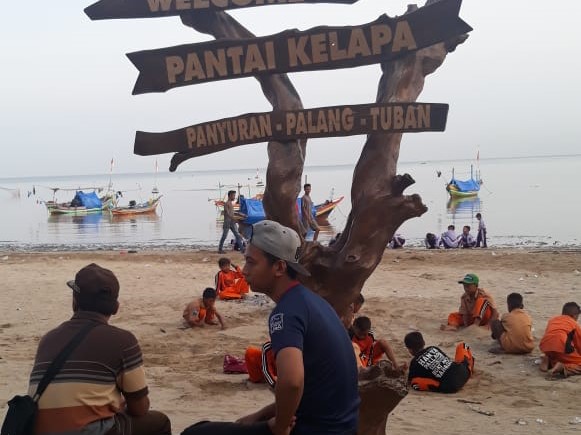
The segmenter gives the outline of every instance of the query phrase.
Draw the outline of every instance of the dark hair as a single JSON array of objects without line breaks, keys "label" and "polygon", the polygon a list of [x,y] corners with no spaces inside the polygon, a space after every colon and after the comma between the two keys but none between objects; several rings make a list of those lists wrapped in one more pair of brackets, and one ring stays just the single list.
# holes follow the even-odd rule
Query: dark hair
[{"label": "dark hair", "polygon": [[481,218],[482,217],[481,213],[478,213],[475,215],[477,219],[478,218],[480,217]]},{"label": "dark hair", "polygon": [[223,257],[219,259],[218,262],[219,267],[222,267],[226,265],[231,264],[231,260],[229,258]]},{"label": "dark hair", "polygon": [[[277,261],[281,261],[281,259],[267,252],[263,251],[262,251],[268,262],[272,265],[274,265]],[[294,280],[297,278],[298,274],[295,270],[290,267],[289,266],[287,262],[285,261],[287,265],[286,270],[287,275],[290,279]]]},{"label": "dark hair", "polygon": [[234,190],[229,190],[227,194],[228,198],[231,194],[236,194],[236,191]]},{"label": "dark hair", "polygon": [[115,314],[118,308],[118,303],[115,299],[101,295],[86,295],[73,293],[76,303],[78,309],[82,311],[96,312],[108,316]]},{"label": "dark hair", "polygon": [[513,311],[511,310],[518,308],[523,308],[523,298],[521,294],[517,293],[512,293],[507,296],[507,304],[509,308],[509,311]]},{"label": "dark hair", "polygon": [[361,331],[370,331],[371,329],[371,321],[369,317],[364,316],[360,316],[355,319],[353,323],[353,326]]},{"label": "dark hair", "polygon": [[424,348],[425,344],[424,339],[422,335],[419,331],[415,331],[409,333],[405,336],[404,341],[406,348],[410,349],[415,353]]},{"label": "dark hair", "polygon": [[202,298],[205,299],[216,299],[216,290],[213,288],[208,287],[203,291]]},{"label": "dark hair", "polygon": [[448,228],[448,230],[455,230],[455,226],[453,225],[449,225]]},{"label": "dark hair", "polygon": [[467,229],[469,232],[471,229],[471,227],[467,225],[466,226],[465,224],[464,229]]},{"label": "dark hair", "polygon": [[309,183],[305,183],[307,184],[304,184],[303,188],[306,189],[307,187],[311,187],[311,184]]},{"label": "dark hair", "polygon": [[562,314],[564,315],[575,316],[581,313],[581,307],[575,302],[567,302],[569,303],[565,303],[562,309]]}]

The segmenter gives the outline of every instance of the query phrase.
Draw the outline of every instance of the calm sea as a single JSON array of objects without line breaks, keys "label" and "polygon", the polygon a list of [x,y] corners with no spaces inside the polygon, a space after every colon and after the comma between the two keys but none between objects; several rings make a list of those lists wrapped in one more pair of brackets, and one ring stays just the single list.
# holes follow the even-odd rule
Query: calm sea
[{"label": "calm sea", "polygon": [[[157,186],[163,196],[161,206],[155,215],[117,219],[107,213],[82,216],[49,216],[42,201],[52,199],[53,194],[49,187],[72,188],[91,186],[106,186],[110,175],[9,179],[0,179],[0,205],[1,209],[0,250],[124,249],[149,247],[175,249],[216,246],[221,232],[221,224],[213,200],[225,194],[227,187],[219,189],[219,184],[232,185],[243,184],[242,193],[248,196],[261,191],[255,185],[256,170],[186,172],[149,174],[112,174],[113,189],[125,192],[123,200],[148,200],[153,185]],[[410,246],[420,246],[427,232],[442,233],[451,222],[459,231],[464,224],[477,228],[475,213],[481,212],[488,228],[489,246],[540,246],[581,247],[581,241],[581,205],[578,180],[581,156],[480,160],[480,170],[484,183],[478,197],[458,202],[450,201],[444,187],[454,167],[458,179],[469,177],[471,161],[399,163],[399,173],[411,173],[416,181],[405,193],[420,193],[429,211],[421,217],[406,222],[399,230]],[[315,202],[322,202],[332,196],[346,198],[332,214],[320,238],[323,242],[342,229],[350,209],[350,191],[353,166],[306,167],[304,173],[313,187],[312,197]],[[75,192],[58,191],[56,200],[69,201]],[[19,197],[12,191],[4,189],[18,189]],[[260,176],[265,179],[265,170],[260,170]]]}]

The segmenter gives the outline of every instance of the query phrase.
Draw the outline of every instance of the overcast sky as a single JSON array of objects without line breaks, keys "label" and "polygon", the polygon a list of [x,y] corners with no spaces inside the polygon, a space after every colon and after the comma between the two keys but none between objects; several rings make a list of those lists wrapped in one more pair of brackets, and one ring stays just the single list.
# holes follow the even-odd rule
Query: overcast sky
[{"label": "overcast sky", "polygon": [[[115,172],[152,172],[156,157],[133,156],[134,130],[164,131],[212,120],[271,109],[253,78],[235,79],[179,88],[160,94],[130,95],[138,73],[124,53],[202,41],[210,39],[183,26],[178,17],[131,20],[90,21],[83,11],[92,1],[47,1],[37,2],[5,1],[0,16],[0,151],[0,177],[107,173],[111,158],[115,158]],[[447,57],[443,66],[428,79],[419,101],[450,104],[447,128],[445,133],[420,133],[404,135],[400,161],[473,158],[479,146],[481,158],[578,153],[581,135],[580,106],[581,3],[575,0],[465,0],[459,15],[474,28],[468,41]],[[293,28],[306,29],[321,25],[357,25],[372,21],[385,12],[391,16],[404,14],[408,0],[360,0],[354,5],[295,5],[252,8],[230,12],[257,35],[267,35]],[[291,79],[299,91],[305,107],[371,103],[375,98],[380,71],[379,65],[349,69],[291,74]],[[257,144],[193,159],[181,165],[178,171],[266,166],[266,144]],[[355,163],[365,137],[355,137],[309,140],[307,165]],[[171,154],[158,156],[160,170],[167,171]]]}]

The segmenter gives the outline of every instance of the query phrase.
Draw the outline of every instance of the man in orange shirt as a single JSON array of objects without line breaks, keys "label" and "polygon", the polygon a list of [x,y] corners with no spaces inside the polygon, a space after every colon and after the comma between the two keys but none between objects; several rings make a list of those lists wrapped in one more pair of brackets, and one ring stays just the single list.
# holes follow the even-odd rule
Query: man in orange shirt
[{"label": "man in orange shirt", "polygon": [[249,291],[249,287],[239,267],[235,265],[232,265],[230,259],[224,257],[219,259],[218,263],[220,270],[216,275],[215,279],[216,291],[220,300],[225,300],[240,299]]},{"label": "man in orange shirt", "polygon": [[466,327],[471,325],[484,326],[489,326],[490,322],[498,318],[498,312],[495,306],[494,299],[485,290],[478,287],[479,283],[479,279],[477,275],[471,273],[466,275],[462,280],[457,282],[464,285],[464,294],[462,294],[459,312],[454,312],[449,315],[447,325],[441,325],[441,330],[456,330],[460,327]]},{"label": "man in orange shirt", "polygon": [[541,371],[548,371],[551,376],[561,374],[566,377],[568,376],[581,374],[581,328],[577,322],[581,311],[580,306],[574,302],[568,302],[563,306],[562,315],[554,317],[549,321],[543,337],[539,346],[544,355],[540,367]]},{"label": "man in orange shirt", "polygon": [[507,304],[509,312],[503,315],[501,320],[494,320],[491,324],[492,338],[499,341],[500,348],[494,348],[489,351],[495,353],[503,352],[515,354],[531,353],[535,346],[532,334],[532,320],[524,308],[522,295],[518,293],[510,293],[507,298]]}]

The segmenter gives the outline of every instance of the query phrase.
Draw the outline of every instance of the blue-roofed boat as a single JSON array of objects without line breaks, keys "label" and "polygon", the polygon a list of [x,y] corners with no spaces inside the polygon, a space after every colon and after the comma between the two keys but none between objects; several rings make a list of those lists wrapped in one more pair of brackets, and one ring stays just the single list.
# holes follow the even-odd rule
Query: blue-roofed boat
[{"label": "blue-roofed boat", "polygon": [[450,181],[446,186],[446,189],[452,198],[457,198],[470,197],[477,196],[481,186],[482,182],[478,174],[474,178],[473,167],[472,165],[471,168],[470,179],[466,180],[459,180],[454,177],[454,168],[452,172],[452,177]]}]

